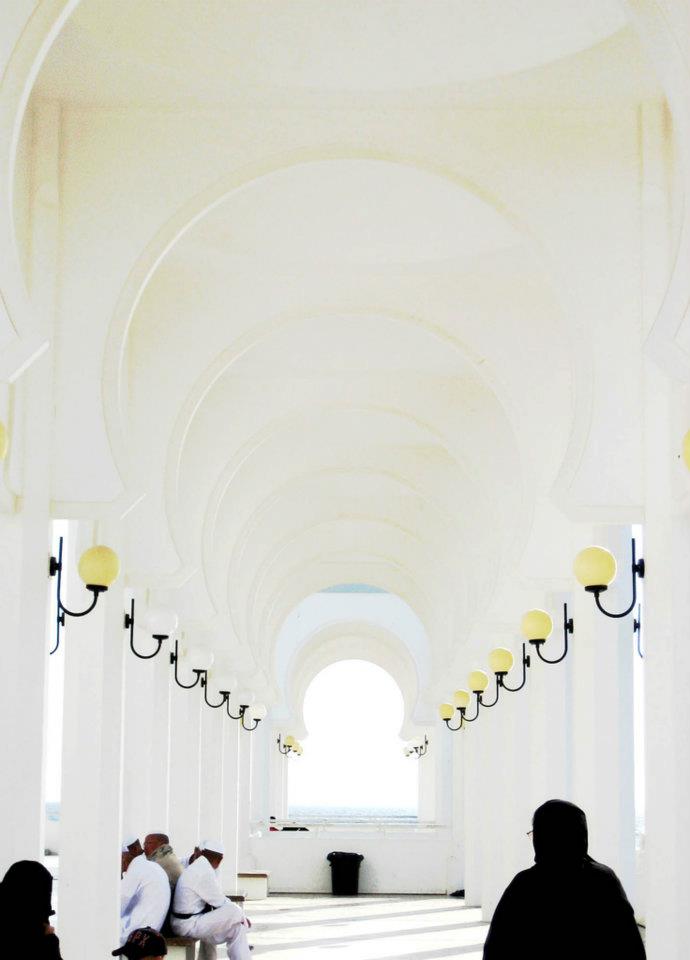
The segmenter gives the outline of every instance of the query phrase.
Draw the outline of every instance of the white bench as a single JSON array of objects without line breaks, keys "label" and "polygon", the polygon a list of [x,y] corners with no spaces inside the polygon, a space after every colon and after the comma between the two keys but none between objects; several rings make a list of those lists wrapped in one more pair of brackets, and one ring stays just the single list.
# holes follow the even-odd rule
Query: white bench
[{"label": "white bench", "polygon": [[238,872],[238,889],[243,893],[247,900],[258,900],[268,898],[268,884],[270,873],[262,871],[245,871],[243,872]]}]

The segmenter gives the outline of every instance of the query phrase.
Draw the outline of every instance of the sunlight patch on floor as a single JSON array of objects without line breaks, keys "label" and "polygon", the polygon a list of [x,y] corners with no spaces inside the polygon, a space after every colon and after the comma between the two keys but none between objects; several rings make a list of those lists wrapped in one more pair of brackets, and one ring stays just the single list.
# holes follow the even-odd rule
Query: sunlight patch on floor
[{"label": "sunlight patch on floor", "polygon": [[464,907],[464,901],[441,897],[366,896],[352,899],[326,896],[275,895],[266,900],[246,903],[246,910],[253,923],[249,941],[255,945],[254,955],[270,960],[316,960],[337,949],[340,960],[454,960],[480,960],[488,926],[481,921],[481,909]]}]

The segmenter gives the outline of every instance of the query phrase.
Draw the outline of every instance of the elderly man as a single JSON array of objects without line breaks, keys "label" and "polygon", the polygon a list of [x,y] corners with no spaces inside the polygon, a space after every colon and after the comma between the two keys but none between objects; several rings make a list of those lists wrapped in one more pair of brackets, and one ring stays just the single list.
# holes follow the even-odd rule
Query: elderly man
[{"label": "elderly man", "polygon": [[203,849],[197,859],[185,869],[176,886],[171,917],[172,930],[178,935],[202,940],[199,957],[216,957],[215,945],[225,943],[229,960],[248,960],[251,956],[245,933],[249,923],[241,909],[223,894],[216,873],[223,858],[223,849],[221,843],[214,841],[205,841]]},{"label": "elderly man", "polygon": [[145,837],[143,847],[147,860],[158,864],[165,872],[169,881],[171,892],[175,889],[176,884],[183,871],[183,865],[175,854],[170,844],[168,834],[161,833],[150,833]]},{"label": "elderly man", "polygon": [[121,944],[125,943],[130,933],[136,929],[147,927],[160,931],[165,921],[170,905],[171,893],[167,875],[160,866],[147,860],[138,838],[130,838],[123,843],[121,860],[122,872],[121,897]]}]

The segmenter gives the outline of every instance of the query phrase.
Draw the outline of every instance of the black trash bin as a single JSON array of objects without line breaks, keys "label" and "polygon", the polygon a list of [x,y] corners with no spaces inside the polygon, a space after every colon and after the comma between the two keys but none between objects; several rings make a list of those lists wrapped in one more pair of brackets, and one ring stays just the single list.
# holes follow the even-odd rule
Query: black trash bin
[{"label": "black trash bin", "polygon": [[359,876],[360,864],[364,858],[361,854],[346,852],[332,852],[326,855],[331,867],[332,885],[332,892],[334,896],[357,896],[359,891]]}]

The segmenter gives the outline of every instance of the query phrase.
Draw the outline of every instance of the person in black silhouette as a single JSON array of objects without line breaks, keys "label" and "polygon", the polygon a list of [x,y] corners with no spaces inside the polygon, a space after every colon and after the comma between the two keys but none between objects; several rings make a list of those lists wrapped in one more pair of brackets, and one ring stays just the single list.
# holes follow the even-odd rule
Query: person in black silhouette
[{"label": "person in black silhouette", "polygon": [[550,800],[534,811],[532,835],[536,865],[517,874],[505,891],[496,909],[484,947],[483,960],[505,960],[523,957],[534,960],[644,960],[645,950],[632,908],[616,875],[610,868],[593,860],[588,854],[588,832],[585,812],[571,803],[560,800]]},{"label": "person in black silhouette", "polygon": [[34,960],[61,960],[59,941],[50,923],[50,918],[54,912],[51,905],[53,877],[43,865],[35,861],[20,861],[13,864],[8,870],[0,884],[0,928],[2,932],[2,955],[9,957],[25,957]]}]

